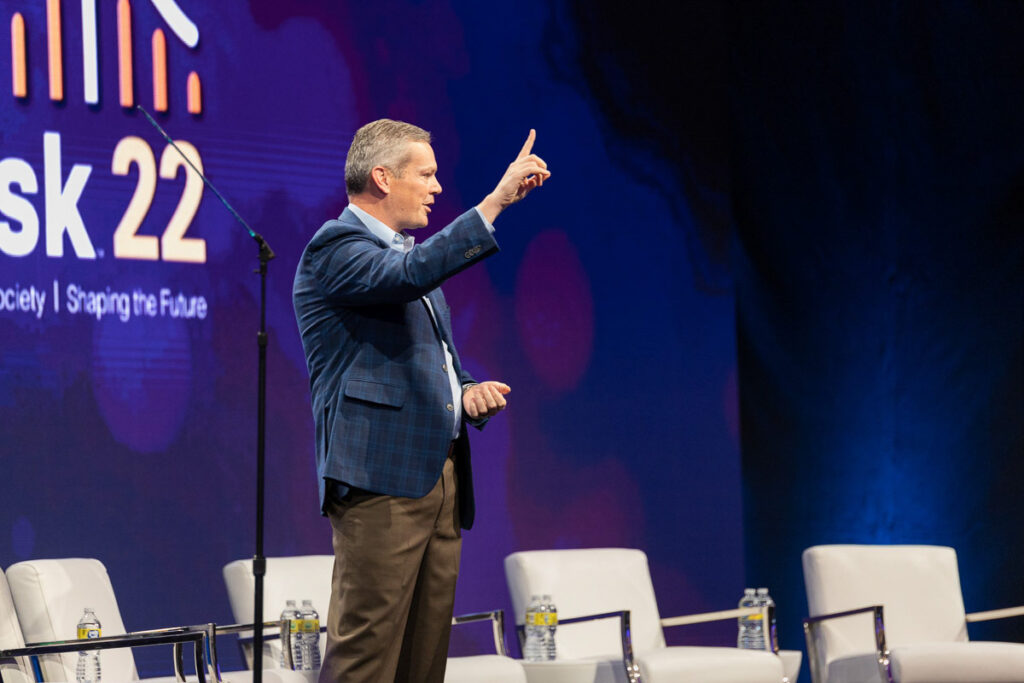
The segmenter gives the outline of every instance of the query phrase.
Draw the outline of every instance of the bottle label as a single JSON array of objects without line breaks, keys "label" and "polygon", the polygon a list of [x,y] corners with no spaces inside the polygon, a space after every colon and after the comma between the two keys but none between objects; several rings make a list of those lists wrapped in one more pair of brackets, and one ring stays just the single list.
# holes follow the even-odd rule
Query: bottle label
[{"label": "bottle label", "polygon": [[539,626],[557,626],[558,622],[557,613],[543,612],[536,612],[534,613],[527,613],[525,621],[526,625]]},{"label": "bottle label", "polygon": [[299,620],[295,619],[289,619],[289,631],[292,635],[299,632]]},{"label": "bottle label", "polygon": [[77,639],[92,639],[101,637],[101,629],[97,628],[87,628],[79,627],[77,630]]},{"label": "bottle label", "polygon": [[300,632],[307,633],[319,633],[320,629],[319,619],[300,619],[298,626]]}]

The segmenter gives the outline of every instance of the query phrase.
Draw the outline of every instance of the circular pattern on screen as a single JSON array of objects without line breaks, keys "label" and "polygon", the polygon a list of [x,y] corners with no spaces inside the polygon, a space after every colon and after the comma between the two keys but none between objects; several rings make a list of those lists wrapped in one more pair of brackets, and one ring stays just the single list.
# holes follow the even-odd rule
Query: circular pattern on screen
[{"label": "circular pattern on screen", "polygon": [[93,350],[93,391],[102,416],[116,441],[138,452],[151,453],[166,449],[174,440],[182,425],[191,395],[192,383],[192,349],[185,322],[164,318],[150,319],[142,317],[123,323],[115,319],[105,319],[95,325]]},{"label": "circular pattern on screen", "polygon": [[517,329],[524,352],[538,376],[548,387],[561,393],[576,387],[590,362],[594,335],[594,304],[589,281],[575,247],[566,233],[560,230],[549,230],[536,236],[527,247],[518,272],[515,299]]}]

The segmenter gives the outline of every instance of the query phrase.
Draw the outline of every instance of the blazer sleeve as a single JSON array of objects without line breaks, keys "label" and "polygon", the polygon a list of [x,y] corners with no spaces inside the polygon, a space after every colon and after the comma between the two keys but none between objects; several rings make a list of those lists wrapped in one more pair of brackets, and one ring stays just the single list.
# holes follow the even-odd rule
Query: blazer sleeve
[{"label": "blazer sleeve", "polygon": [[384,246],[363,227],[335,221],[330,222],[321,229],[308,246],[305,255],[309,271],[325,298],[336,305],[359,306],[409,302],[423,296],[457,273],[498,251],[497,243],[477,212],[471,209],[433,236],[405,254]]}]

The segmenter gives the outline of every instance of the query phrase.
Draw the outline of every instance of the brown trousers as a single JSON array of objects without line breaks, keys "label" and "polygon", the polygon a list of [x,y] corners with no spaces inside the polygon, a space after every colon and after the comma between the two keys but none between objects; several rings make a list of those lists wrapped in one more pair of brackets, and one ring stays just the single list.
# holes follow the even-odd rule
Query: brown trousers
[{"label": "brown trousers", "polygon": [[327,512],[332,525],[335,556],[331,603],[328,610],[326,652],[318,683],[379,683],[383,682],[442,683],[446,665],[456,581],[460,563],[461,537],[453,460],[447,459],[441,476],[430,493],[419,499],[379,495],[355,490],[340,501],[328,503]]}]

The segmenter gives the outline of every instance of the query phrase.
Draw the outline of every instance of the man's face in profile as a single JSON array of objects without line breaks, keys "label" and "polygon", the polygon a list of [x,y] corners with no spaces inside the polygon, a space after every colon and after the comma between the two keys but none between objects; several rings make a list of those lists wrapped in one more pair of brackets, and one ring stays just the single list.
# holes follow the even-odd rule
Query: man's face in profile
[{"label": "man's face in profile", "polygon": [[442,189],[436,178],[437,166],[432,147],[426,142],[412,141],[407,144],[405,162],[398,174],[391,173],[391,190],[388,196],[389,212],[392,218],[392,227],[398,230],[416,229],[427,226],[431,206],[434,202],[434,196],[441,193]]}]

